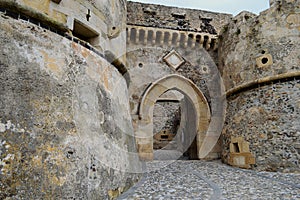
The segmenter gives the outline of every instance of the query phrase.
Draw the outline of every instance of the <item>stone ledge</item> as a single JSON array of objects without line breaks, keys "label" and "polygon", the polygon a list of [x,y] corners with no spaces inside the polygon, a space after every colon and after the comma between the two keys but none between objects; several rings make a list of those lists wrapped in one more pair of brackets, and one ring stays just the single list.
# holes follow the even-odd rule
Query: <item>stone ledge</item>
[{"label": "stone ledge", "polygon": [[231,96],[253,88],[256,88],[262,85],[266,85],[271,84],[274,82],[285,80],[293,79],[296,78],[300,78],[300,71],[297,71],[293,72],[289,72],[272,76],[270,76],[258,79],[242,84],[231,89],[226,92],[226,96],[227,98]]}]

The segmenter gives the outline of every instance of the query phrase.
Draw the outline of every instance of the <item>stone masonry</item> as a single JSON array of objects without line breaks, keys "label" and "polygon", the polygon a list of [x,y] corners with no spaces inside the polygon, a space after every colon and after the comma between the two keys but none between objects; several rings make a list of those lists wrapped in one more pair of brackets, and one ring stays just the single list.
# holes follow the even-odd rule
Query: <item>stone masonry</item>
[{"label": "stone masonry", "polygon": [[[114,1],[114,6],[110,0],[103,4],[98,1],[63,1],[59,3],[50,0],[10,1],[1,0],[0,25],[0,97],[0,199],[112,199],[133,185],[139,178],[138,172],[141,166],[137,156],[129,108],[128,93],[125,80],[120,71],[122,64],[111,63],[105,56],[105,52],[109,51],[116,57],[125,49],[126,43],[122,36],[125,32],[125,1]],[[88,44],[87,35],[92,32],[100,39],[100,43]],[[122,32],[115,33],[113,37],[109,36],[109,28],[112,24]],[[112,47],[116,41],[123,44],[121,49]],[[112,7],[122,9],[116,13],[110,12]],[[85,38],[78,33],[84,28]],[[89,12],[91,16],[88,21],[85,15]],[[80,23],[84,22],[85,26]]]},{"label": "stone masonry", "polygon": [[[222,119],[224,104],[222,97],[221,77],[216,67],[217,57],[217,34],[221,29],[222,26],[229,22],[231,15],[188,9],[183,9],[147,4],[141,4],[132,2],[128,2],[127,25],[127,60],[128,72],[130,76],[129,93],[130,97],[131,111],[135,132],[144,132],[142,126],[149,126],[149,132],[143,134],[142,138],[148,137],[149,142],[144,139],[138,142],[144,146],[143,151],[147,151],[145,158],[151,160],[153,151],[151,138],[153,134],[152,125],[153,117],[144,121],[141,117],[140,112],[143,96],[149,87],[150,87],[156,82],[174,74],[182,76],[191,83],[195,84],[205,98],[205,102],[211,107],[212,118],[222,123]],[[201,127],[195,128],[193,124],[197,121],[197,116],[194,120],[194,111],[191,107],[197,107],[198,102],[193,102],[188,113],[187,109],[189,106],[182,107],[181,112],[186,113],[187,119],[181,119],[187,123],[180,123],[182,128],[178,130],[184,135],[178,135],[175,140],[181,138],[178,143],[184,144],[183,152],[188,149],[196,135],[197,130],[204,129],[208,133],[210,142],[205,142],[202,152],[207,159],[217,158],[221,155],[219,145],[213,150],[218,141],[218,137],[215,133],[217,128],[221,130],[221,126],[217,123],[213,126],[204,128],[205,121]],[[198,137],[197,141],[198,148],[194,149],[195,153],[199,159],[200,154],[201,144],[204,140],[205,135],[198,132]],[[179,91],[189,103],[189,98],[185,93],[188,89],[183,91]],[[177,90],[179,86],[170,87],[167,91]],[[189,26],[180,25],[182,21],[189,22]],[[197,110],[196,115],[200,116],[201,110]],[[155,131],[158,128],[153,127]],[[207,155],[208,151],[211,155]],[[160,90],[157,90],[159,95]]]},{"label": "stone masonry", "polygon": [[[195,161],[174,163],[175,174],[163,177],[172,177],[185,187],[189,183],[197,185],[202,184],[206,191],[189,193],[187,197],[232,197],[239,189],[226,193],[227,174],[231,176],[230,185],[242,186],[243,190],[249,185],[233,175],[239,173],[241,178],[256,172],[229,168],[215,161],[206,163],[205,160],[221,159],[224,163],[242,168],[264,171],[300,173],[300,67],[300,2],[296,0],[270,0],[270,8],[257,15],[247,12],[242,12],[234,17],[228,14],[205,11],[131,2],[124,0],[0,0],[0,114],[0,199],[115,199],[139,181],[146,165],[157,164],[165,165],[169,162],[150,162],[146,164],[141,161],[159,158],[157,149],[164,151],[168,158],[178,158],[184,154]],[[299,183],[289,183],[288,177],[298,179],[296,175],[277,173],[287,181],[275,182],[280,190],[267,189],[272,192],[293,191],[289,198],[298,198]],[[259,172],[257,179],[250,181],[255,189],[257,182],[271,176],[268,187],[273,187],[273,173]],[[132,197],[148,196],[135,189]],[[214,178],[223,189],[208,180],[205,176]],[[156,194],[160,197],[167,191],[160,191]],[[204,177],[198,170],[208,171]],[[191,182],[182,183],[182,176]],[[164,171],[153,173],[161,177]],[[149,189],[153,185],[150,177],[145,183],[151,182]],[[284,185],[294,188],[287,191]]]},{"label": "stone masonry", "polygon": [[252,167],[259,170],[299,172],[299,161],[300,157],[299,146],[300,139],[299,96],[299,77],[300,73],[299,68],[300,58],[299,53],[300,39],[300,8],[299,1],[289,1],[274,1],[269,9],[256,16],[247,12],[243,12],[233,18],[232,22],[224,27],[220,37],[219,56],[219,67],[227,90],[228,104],[226,120],[222,136],[223,140],[222,159],[227,163],[230,156],[229,145],[231,142],[231,138],[242,137],[245,141],[249,142],[250,150],[256,159],[256,163]]},{"label": "stone masonry", "polygon": [[[174,73],[181,74],[195,83],[204,94],[211,107],[215,106],[211,99],[212,90],[208,82],[212,79],[211,71],[219,71],[222,77],[226,93],[228,105],[225,124],[219,147],[221,157],[224,162],[233,164],[233,160],[238,158],[237,152],[230,152],[230,147],[238,137],[249,145],[249,152],[244,152],[245,156],[240,158],[246,162],[236,165],[241,167],[261,170],[282,171],[299,171],[299,140],[298,99],[299,93],[297,83],[299,76],[299,1],[287,0],[285,1],[270,1],[271,8],[258,15],[247,12],[243,12],[233,18],[229,15],[194,10],[128,2],[127,42],[128,46],[127,61],[132,80],[129,90],[129,94],[134,94],[130,101],[134,106],[131,114],[136,113],[143,92],[148,85],[166,74],[170,73],[168,61],[165,69],[160,69],[164,64],[165,56],[175,50],[178,61],[182,58],[185,62],[175,67]],[[217,69],[205,64],[204,48],[216,65]],[[142,74],[145,86],[136,83],[135,78]],[[204,64],[200,60],[193,62],[194,56],[202,57]],[[271,117],[270,124],[262,117],[266,115]],[[189,57],[189,52],[192,52],[193,57]],[[130,68],[134,66],[142,66],[144,67]],[[135,123],[135,115],[132,116]],[[163,49],[165,53],[160,53]],[[239,156],[243,153],[239,152]]]}]

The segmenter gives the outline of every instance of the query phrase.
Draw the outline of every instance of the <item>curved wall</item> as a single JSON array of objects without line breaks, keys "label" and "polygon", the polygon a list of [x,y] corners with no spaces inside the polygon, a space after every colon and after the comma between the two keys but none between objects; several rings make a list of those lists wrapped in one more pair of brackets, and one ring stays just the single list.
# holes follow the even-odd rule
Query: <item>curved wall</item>
[{"label": "curved wall", "polygon": [[98,1],[90,0],[86,1],[82,0],[13,0],[15,1],[7,0],[0,0],[1,9],[6,11],[13,12],[17,15],[21,16],[29,17],[34,20],[39,22],[41,25],[46,26],[69,36],[74,36],[83,43],[86,43],[104,55],[108,52],[113,55],[114,59],[124,62],[126,49],[126,31],[125,33],[126,25],[126,1],[122,0],[108,1],[110,0]]},{"label": "curved wall", "polygon": [[128,99],[128,93],[125,80],[115,67],[102,57],[82,46],[41,27],[22,19],[16,20],[1,12],[0,17],[0,43],[3,48],[0,49],[0,177],[0,199],[10,198],[19,199],[107,199],[114,198],[133,184],[139,177],[136,173],[140,172],[140,165],[136,151]]},{"label": "curved wall", "polygon": [[251,166],[259,170],[284,171],[299,171],[300,164],[299,163],[300,156],[299,151],[300,118],[299,91],[300,58],[299,53],[300,42],[299,38],[300,34],[300,7],[298,1],[277,1],[272,4],[271,8],[263,12],[258,17],[250,13],[244,12],[235,17],[231,23],[222,30],[219,51],[219,67],[227,90],[228,102],[227,115],[225,125],[223,132],[223,150],[222,157],[225,162],[231,162],[236,152],[230,146],[234,146],[233,141],[240,137],[245,141],[249,143],[250,151],[256,159],[256,163]]}]

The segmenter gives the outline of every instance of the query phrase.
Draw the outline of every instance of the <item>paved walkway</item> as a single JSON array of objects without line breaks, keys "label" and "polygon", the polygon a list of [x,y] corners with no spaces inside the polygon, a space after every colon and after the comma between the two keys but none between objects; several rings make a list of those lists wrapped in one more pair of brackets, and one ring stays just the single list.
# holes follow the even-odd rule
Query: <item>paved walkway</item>
[{"label": "paved walkway", "polygon": [[228,166],[223,164],[219,161],[206,162],[204,161],[187,161],[179,160],[177,161],[155,161],[147,163],[147,170],[140,182],[119,197],[118,199],[139,200],[143,200],[153,199],[157,200],[178,199],[193,199],[197,200],[204,199],[210,199],[215,200],[226,199],[235,200],[260,199],[281,200],[285,199],[300,200],[300,174],[290,174],[267,172],[257,172],[250,170],[245,170]]}]

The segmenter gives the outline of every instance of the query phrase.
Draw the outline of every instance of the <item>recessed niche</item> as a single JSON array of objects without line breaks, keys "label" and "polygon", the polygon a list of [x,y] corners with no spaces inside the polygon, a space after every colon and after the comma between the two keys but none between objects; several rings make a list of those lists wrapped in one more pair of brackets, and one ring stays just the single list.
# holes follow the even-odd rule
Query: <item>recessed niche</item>
[{"label": "recessed niche", "polygon": [[161,139],[168,139],[169,138],[168,135],[161,135]]},{"label": "recessed niche", "polygon": [[186,18],[186,14],[184,13],[174,13],[170,14],[173,15],[171,16],[177,19],[185,19]]},{"label": "recessed niche", "polygon": [[233,143],[233,149],[235,153],[240,153],[240,151],[238,143],[236,142],[237,143]]},{"label": "recessed niche", "polygon": [[265,57],[263,58],[262,59],[262,64],[264,64],[268,63],[268,59],[269,58]]},{"label": "recessed niche", "polygon": [[99,36],[99,34],[91,28],[85,24],[77,20],[74,20],[73,33],[74,36],[84,41],[89,42],[93,39]]},{"label": "recessed niche", "polygon": [[269,53],[268,49],[261,49],[259,53],[264,54],[262,55],[267,54]]}]

